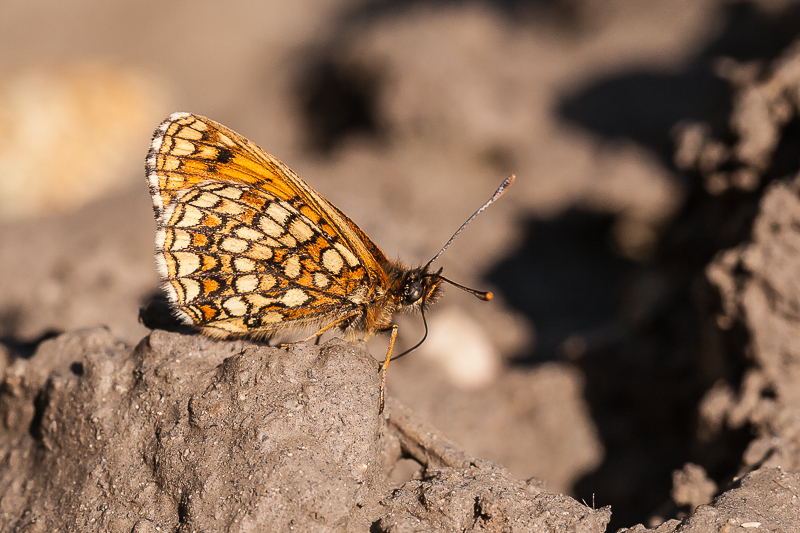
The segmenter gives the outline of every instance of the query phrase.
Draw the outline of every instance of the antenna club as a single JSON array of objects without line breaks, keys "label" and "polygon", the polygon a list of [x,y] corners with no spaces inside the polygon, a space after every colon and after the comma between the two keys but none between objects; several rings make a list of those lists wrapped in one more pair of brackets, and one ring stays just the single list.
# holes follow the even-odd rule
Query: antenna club
[{"label": "antenna club", "polygon": [[486,293],[482,295],[481,299],[485,301],[489,301],[493,299],[493,293],[489,291],[486,292]]}]

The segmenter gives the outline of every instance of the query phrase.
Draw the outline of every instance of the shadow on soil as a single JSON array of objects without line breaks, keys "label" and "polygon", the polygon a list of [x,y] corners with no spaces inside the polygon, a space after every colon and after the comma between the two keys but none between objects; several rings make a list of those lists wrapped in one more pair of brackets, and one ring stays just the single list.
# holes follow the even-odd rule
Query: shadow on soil
[{"label": "shadow on soil", "polygon": [[[607,454],[601,466],[575,484],[575,497],[600,506],[611,504],[614,512],[609,530],[641,522],[657,513],[671,517],[676,509],[669,507],[672,471],[691,461],[704,467],[722,489],[729,482],[751,437],[747,428],[709,443],[697,440],[697,404],[716,379],[738,384],[748,363],[744,355],[748,334],[738,328],[725,333],[717,350],[708,350],[714,315],[719,308],[719,297],[705,279],[704,269],[717,252],[747,240],[762,191],[771,178],[797,172],[796,143],[779,148],[759,190],[751,193],[731,192],[716,197],[706,193],[699,178],[685,177],[686,204],[663,230],[651,258],[632,262],[617,251],[610,231],[615,221],[613,214],[571,209],[552,219],[532,219],[527,222],[527,239],[515,255],[498,264],[488,276],[512,305],[535,323],[538,343],[533,352],[519,355],[517,365],[532,365],[555,359],[572,361],[586,376],[586,397]],[[800,6],[795,6],[772,18],[745,2],[729,5],[725,29],[681,73],[631,72],[604,80],[565,98],[559,109],[563,119],[610,140],[625,138],[651,150],[674,172],[670,132],[680,120],[701,120],[710,124],[717,138],[731,140],[727,127],[730,97],[729,85],[713,76],[713,61],[722,55],[742,61],[772,59],[796,37],[800,28]],[[783,138],[800,138],[800,127],[793,123],[787,128],[799,132]]]}]

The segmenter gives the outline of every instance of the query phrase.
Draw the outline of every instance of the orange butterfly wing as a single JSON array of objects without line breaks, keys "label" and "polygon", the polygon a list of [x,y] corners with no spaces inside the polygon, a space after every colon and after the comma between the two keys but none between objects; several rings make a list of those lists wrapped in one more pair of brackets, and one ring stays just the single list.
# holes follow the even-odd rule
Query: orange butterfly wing
[{"label": "orange butterfly wing", "polygon": [[266,336],[285,328],[324,325],[352,314],[385,294],[388,282],[384,266],[390,265],[384,254],[350,219],[297,176],[291,169],[244,137],[207,118],[185,113],[174,113],[156,130],[145,165],[158,227],[156,238],[156,261],[170,299],[181,319],[217,337]]}]

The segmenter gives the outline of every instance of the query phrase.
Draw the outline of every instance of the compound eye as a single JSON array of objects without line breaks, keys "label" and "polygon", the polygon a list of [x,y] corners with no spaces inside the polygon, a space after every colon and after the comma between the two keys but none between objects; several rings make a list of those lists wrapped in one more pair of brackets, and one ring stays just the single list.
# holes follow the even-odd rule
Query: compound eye
[{"label": "compound eye", "polygon": [[422,295],[423,291],[423,284],[419,281],[413,281],[406,284],[404,291],[404,296],[407,303],[413,303],[420,299]]}]

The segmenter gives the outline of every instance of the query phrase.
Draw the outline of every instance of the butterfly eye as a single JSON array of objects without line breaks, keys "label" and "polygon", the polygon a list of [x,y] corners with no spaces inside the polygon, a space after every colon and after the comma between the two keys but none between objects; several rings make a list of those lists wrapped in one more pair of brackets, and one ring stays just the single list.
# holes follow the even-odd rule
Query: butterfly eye
[{"label": "butterfly eye", "polygon": [[420,299],[422,295],[423,291],[423,284],[419,281],[415,280],[407,283],[404,289],[404,297],[407,303],[413,303]]}]

